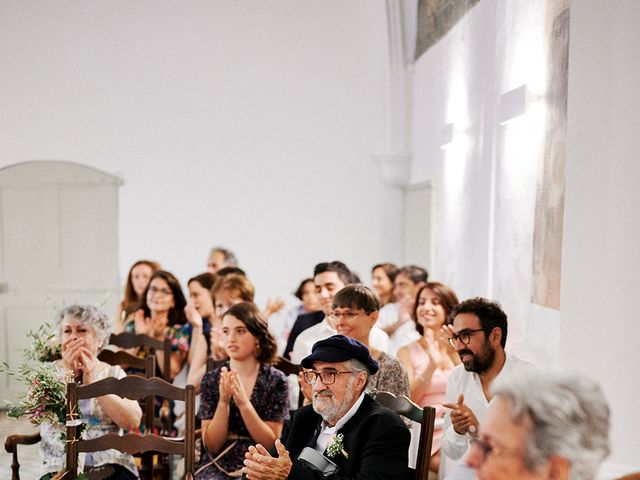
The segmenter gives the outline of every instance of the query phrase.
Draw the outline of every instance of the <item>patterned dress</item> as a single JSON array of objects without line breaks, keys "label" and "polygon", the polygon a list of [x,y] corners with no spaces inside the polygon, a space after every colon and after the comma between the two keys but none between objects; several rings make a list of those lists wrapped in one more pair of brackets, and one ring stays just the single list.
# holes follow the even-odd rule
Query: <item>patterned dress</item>
[{"label": "patterned dress", "polygon": [[[285,375],[277,369],[265,364],[261,364],[253,390],[249,399],[262,420],[274,422],[282,422],[288,418],[289,414],[288,385]],[[237,408],[232,401],[230,405],[229,422],[229,431],[230,437],[221,450],[230,449],[217,462],[220,467],[230,473],[238,471],[243,465],[244,455],[248,447],[254,444]],[[209,420],[213,418],[219,398],[219,391],[220,371],[223,365],[229,370],[229,362],[225,363],[206,373],[201,384],[201,396],[200,415],[203,420]],[[216,454],[211,453],[203,454],[196,476],[196,480],[224,480],[238,477],[230,476],[214,465],[210,463],[220,452]]]},{"label": "patterned dress", "polygon": [[[63,425],[43,422],[40,431],[42,440],[39,445],[42,468],[40,475],[42,476],[48,473],[61,471],[65,466],[66,461],[65,454],[65,445],[60,434],[66,433]],[[82,435],[83,439],[92,439],[112,432],[122,434],[122,430],[105,415],[97,400],[98,399],[79,400],[79,408],[86,427]],[[85,465],[99,466],[109,464],[117,464],[123,466],[138,478],[138,473],[132,456],[113,449],[103,451],[88,453],[83,457]],[[97,381],[108,377],[123,378],[127,374],[118,366],[111,366],[101,372]],[[79,460],[83,460],[82,455]]]},{"label": "patterned dress", "polygon": [[370,377],[366,391],[374,397],[376,391],[387,391],[392,393],[397,396],[402,395],[410,396],[410,384],[406,370],[400,361],[396,358],[390,355],[383,351],[377,360],[379,368],[378,372]]}]

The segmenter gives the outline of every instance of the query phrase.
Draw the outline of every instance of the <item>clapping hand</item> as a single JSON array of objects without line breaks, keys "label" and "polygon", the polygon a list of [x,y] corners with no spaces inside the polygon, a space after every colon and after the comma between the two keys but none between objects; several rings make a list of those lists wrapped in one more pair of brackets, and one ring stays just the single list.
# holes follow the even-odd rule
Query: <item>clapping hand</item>
[{"label": "clapping hand", "polygon": [[185,315],[189,323],[195,328],[201,328],[203,324],[203,320],[201,315],[193,304],[193,303],[189,302],[184,309]]},{"label": "clapping hand", "polygon": [[292,466],[292,462],[289,456],[289,453],[278,438],[275,442],[275,447],[279,457],[272,457],[270,454],[262,445],[250,446],[245,454],[244,466],[242,470],[248,480],[287,480]]},{"label": "clapping hand", "polygon": [[62,342],[61,349],[62,363],[64,367],[73,371],[75,377],[81,373],[81,363],[79,359],[80,353],[84,346],[84,342],[82,338],[70,337]]},{"label": "clapping hand", "polygon": [[263,313],[267,319],[272,315],[280,311],[285,307],[285,301],[279,297],[274,299],[268,299],[266,306]]},{"label": "clapping hand", "polygon": [[460,357],[455,349],[449,341],[454,335],[451,325],[442,325],[437,338],[440,345],[443,350],[447,352],[448,357],[453,361],[454,365],[458,365],[462,363]]},{"label": "clapping hand", "polygon": [[236,405],[240,408],[250,403],[249,397],[236,371],[232,370],[228,373],[229,379],[229,383],[231,390],[231,394],[233,398]]},{"label": "clapping hand", "polygon": [[231,375],[226,367],[222,367],[220,373],[219,391],[220,399],[219,401],[225,404],[229,404],[233,394],[233,388],[232,384]]}]

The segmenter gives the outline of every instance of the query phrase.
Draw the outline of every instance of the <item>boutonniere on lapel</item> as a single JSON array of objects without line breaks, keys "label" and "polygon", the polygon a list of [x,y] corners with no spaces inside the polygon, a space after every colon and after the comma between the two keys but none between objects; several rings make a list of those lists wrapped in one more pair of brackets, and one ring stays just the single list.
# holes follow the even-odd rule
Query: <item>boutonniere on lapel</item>
[{"label": "boutonniere on lapel", "polygon": [[343,434],[339,433],[332,436],[331,440],[327,447],[326,451],[326,455],[330,458],[334,457],[340,453],[347,459],[349,458],[349,454],[345,451],[343,443],[344,442],[344,438]]}]

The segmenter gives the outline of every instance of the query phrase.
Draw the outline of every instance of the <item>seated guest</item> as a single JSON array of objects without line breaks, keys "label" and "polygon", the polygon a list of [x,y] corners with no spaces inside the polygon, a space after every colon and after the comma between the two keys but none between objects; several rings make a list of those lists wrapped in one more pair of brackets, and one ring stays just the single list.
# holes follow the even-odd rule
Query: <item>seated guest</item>
[{"label": "seated guest", "polygon": [[139,260],[133,264],[129,271],[125,286],[124,297],[118,306],[116,313],[114,327],[114,333],[120,333],[125,330],[132,307],[140,305],[143,296],[153,274],[160,269],[160,265],[156,262],[148,260]]},{"label": "seated guest", "polygon": [[202,458],[201,465],[196,474],[195,479],[226,479],[239,477],[245,452],[248,446],[258,442],[270,448],[281,434],[284,420],[288,419],[289,409],[287,382],[284,374],[270,365],[274,360],[276,352],[276,341],[268,331],[267,322],[253,303],[238,303],[225,312],[222,319],[222,332],[226,351],[229,357],[228,361],[206,373],[202,381],[200,415],[202,419],[202,440],[207,452]]},{"label": "seated guest", "polygon": [[377,391],[387,391],[397,395],[404,395],[409,396],[409,380],[407,372],[398,359],[369,345],[369,338],[371,330],[377,321],[379,309],[379,300],[376,294],[366,286],[360,285],[349,285],[339,291],[333,299],[331,317],[338,333],[357,340],[369,348],[370,354],[378,365],[378,372],[370,376],[366,391],[372,395]]},{"label": "seated guest", "polygon": [[480,480],[569,480],[592,480],[596,478],[599,465],[609,452],[609,408],[601,388],[595,383],[583,377],[547,375],[540,373],[530,373],[526,375],[509,376],[496,381],[493,387],[494,400],[480,426],[477,438],[471,439],[471,447],[466,457],[466,464],[473,469]]},{"label": "seated guest", "polygon": [[470,435],[477,433],[480,422],[482,422],[492,400],[491,386],[496,379],[508,374],[524,374],[534,367],[529,363],[505,352],[508,328],[507,316],[498,303],[481,297],[476,297],[464,301],[455,306],[450,315],[453,324],[441,327],[448,332],[450,343],[460,357],[462,364],[454,368],[447,382],[445,408],[450,409],[444,416],[444,434],[441,445],[440,478],[445,479],[449,478],[449,473],[459,465],[468,449]]},{"label": "seated guest", "polygon": [[283,328],[282,336],[286,342],[288,338],[291,330],[298,316],[308,313],[316,312],[321,310],[319,299],[315,289],[315,285],[312,278],[305,278],[300,284],[294,293],[295,297],[299,299],[301,303],[295,306],[288,311]]},{"label": "seated guest", "polygon": [[375,265],[372,269],[372,286],[380,298],[381,303],[381,307],[394,302],[395,300],[393,293],[393,290],[395,277],[398,271],[398,267],[394,264],[390,263],[382,263]]},{"label": "seated guest", "polygon": [[216,278],[213,274],[206,272],[189,279],[188,286],[190,301],[185,308],[185,314],[192,328],[191,343],[188,356],[189,372],[186,383],[194,385],[199,391],[200,382],[204,373],[204,369],[200,369],[200,375],[190,375],[198,369],[194,368],[194,358],[197,366],[201,365],[211,353],[211,345],[210,340],[211,328],[214,317],[214,306],[210,291],[214,283]]},{"label": "seated guest", "polygon": [[[336,293],[346,285],[352,283],[351,279],[352,275],[350,270],[343,262],[337,261],[319,263],[314,267],[313,278],[315,288],[321,311],[302,314],[295,321],[288,337],[287,344],[284,351],[283,356],[291,358],[291,354],[298,336],[307,329],[322,322],[326,314],[330,308],[331,301]],[[309,352],[311,347],[315,341],[312,341],[303,356],[306,356]]]},{"label": "seated guest", "polygon": [[448,317],[452,310],[459,302],[455,292],[448,287],[438,282],[430,282],[419,290],[414,311],[415,328],[421,335],[420,339],[405,346],[398,351],[398,357],[408,372],[411,388],[411,399],[421,407],[432,406],[436,408],[437,414],[432,446],[431,470],[438,473],[440,444],[444,433],[443,426],[445,410],[442,405],[445,400],[446,389],[448,377],[455,366],[462,362],[450,342],[446,333],[441,327],[448,322]]},{"label": "seated guest", "polygon": [[157,364],[163,375],[172,380],[182,369],[186,363],[191,341],[191,327],[185,315],[186,300],[178,280],[172,273],[160,270],[152,275],[151,280],[144,294],[141,309],[136,313],[135,332],[139,334],[145,334],[160,340],[170,337],[172,351],[170,361],[170,372],[163,372],[164,354],[161,350],[156,352]]},{"label": "seated guest", "polygon": [[[311,354],[302,361],[302,366],[309,369],[305,375],[313,390],[312,405],[306,406],[297,411],[290,427],[282,439],[277,441],[272,454],[260,444],[250,447],[246,455],[244,472],[249,480],[318,480],[322,478],[347,479],[351,478],[397,480],[405,480],[407,473],[408,451],[410,437],[408,429],[396,414],[377,403],[365,391],[369,376],[377,372],[378,366],[365,345],[342,335],[336,335],[316,343]],[[338,470],[334,475],[325,476],[317,470],[323,458],[336,464]],[[301,453],[304,458],[308,458],[315,469],[307,467],[300,457]]]},{"label": "seated guest", "polygon": [[[347,285],[355,283],[355,276],[344,263],[336,261],[317,264],[314,270],[314,280],[316,291],[319,295],[322,311],[308,315],[320,318],[320,322],[301,332],[294,342],[290,357],[293,362],[299,364],[303,358],[310,354],[313,346],[316,342],[334,335],[336,331],[332,320],[328,315],[331,310],[331,305],[335,294]],[[371,345],[382,351],[388,351],[388,336],[377,327],[373,327],[371,332],[370,341]],[[289,338],[289,342],[295,332],[297,327],[306,316],[302,315],[298,318]]]},{"label": "seated guest", "polygon": [[224,268],[218,272],[218,277],[211,289],[210,294],[214,308],[209,339],[209,350],[204,349],[202,345],[195,351],[191,361],[191,366],[187,379],[187,383],[196,386],[196,392],[206,369],[208,355],[217,360],[227,359],[222,332],[221,319],[225,312],[233,305],[244,302],[253,303],[254,297],[254,287],[250,280],[243,274],[233,273],[225,274]]},{"label": "seated guest", "polygon": [[[97,358],[99,352],[107,342],[110,334],[111,326],[107,316],[95,307],[90,305],[71,305],[59,311],[56,318],[57,338],[61,344],[61,359],[55,362],[58,367],[72,372],[75,379],[85,385],[90,384],[108,377],[122,378],[126,375],[121,367],[108,365]],[[79,409],[86,428],[82,438],[91,439],[110,433],[122,433],[121,429],[136,429],[142,417],[142,412],[136,400],[119,398],[116,394],[79,401]],[[85,472],[90,469],[101,478],[116,479],[134,479],[139,477],[132,455],[110,450],[88,453],[85,462]],[[40,452],[43,463],[42,480],[51,478],[65,466],[64,426],[43,421],[41,428]]]},{"label": "seated guest", "polygon": [[399,269],[394,279],[393,295],[396,302],[385,305],[380,311],[379,326],[390,336],[390,347],[389,352],[394,356],[401,347],[418,339],[419,335],[415,330],[412,315],[418,290],[426,284],[428,277],[428,272],[423,268],[413,265],[408,265]]},{"label": "seated guest", "polygon": [[214,247],[211,251],[207,263],[208,271],[214,275],[218,274],[218,271],[226,267],[238,267],[238,262],[236,256],[231,250],[221,247]]},{"label": "seated guest", "polygon": [[190,351],[190,356],[194,346],[202,340],[209,354],[210,348],[209,336],[211,328],[211,323],[214,316],[214,306],[210,291],[215,281],[216,277],[210,273],[206,272],[189,279],[188,286],[190,301],[185,308],[185,313],[188,320],[192,327],[192,348]]}]

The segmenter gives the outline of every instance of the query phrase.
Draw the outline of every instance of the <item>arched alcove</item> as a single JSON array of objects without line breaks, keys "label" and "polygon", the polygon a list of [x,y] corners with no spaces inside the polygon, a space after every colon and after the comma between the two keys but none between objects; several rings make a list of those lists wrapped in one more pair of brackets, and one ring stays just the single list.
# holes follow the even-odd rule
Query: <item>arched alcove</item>
[{"label": "arched alcove", "polygon": [[[102,306],[109,315],[113,312],[118,284],[118,188],[122,183],[122,179],[90,167],[67,161],[29,161],[0,168],[0,328],[1,334],[0,359],[14,366],[18,364],[27,343],[26,332],[52,319],[55,311],[59,306],[75,302],[89,302]],[[2,378],[3,391],[15,392],[17,386],[7,378]]]}]

